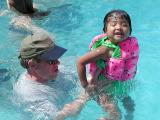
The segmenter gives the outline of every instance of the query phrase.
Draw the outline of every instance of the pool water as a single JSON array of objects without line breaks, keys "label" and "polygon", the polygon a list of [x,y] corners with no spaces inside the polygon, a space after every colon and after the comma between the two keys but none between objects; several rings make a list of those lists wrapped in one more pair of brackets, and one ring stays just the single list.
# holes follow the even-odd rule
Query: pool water
[{"label": "pool water", "polygon": [[[137,37],[139,42],[140,50],[140,56],[138,64],[138,71],[136,76],[137,80],[137,85],[134,91],[130,93],[135,102],[134,120],[158,120],[160,116],[160,108],[159,110],[160,102],[160,94],[159,90],[160,82],[160,76],[159,71],[160,65],[159,63],[160,59],[160,55],[159,46],[160,40],[158,37],[160,34],[160,18],[159,14],[160,8],[160,0],[148,0],[144,1],[134,0],[98,0],[100,1],[93,0],[89,0],[84,2],[84,0],[59,0],[54,4],[53,0],[35,0],[34,2],[39,5],[43,9],[48,9],[52,12],[48,17],[38,20],[34,19],[34,24],[35,24],[51,33],[52,35],[56,37],[56,43],[68,49],[67,53],[63,57],[61,61],[72,67],[77,57],[83,54],[88,51],[88,46],[93,36],[102,33],[103,22],[103,18],[107,12],[113,9],[123,9],[127,11],[130,15],[132,20],[132,28],[133,30],[132,35]],[[0,17],[0,83],[0,120],[22,120],[26,119],[26,115],[21,111],[16,108],[11,102],[12,86],[14,82],[23,70],[20,66],[17,59],[19,46],[21,41],[27,34],[19,32],[9,30],[9,22],[13,16],[13,12],[9,12],[5,15]],[[79,120],[96,120],[96,118],[104,115],[104,113],[98,105],[93,101],[89,101],[85,106],[81,113],[76,119]],[[0,12],[1,12],[7,9],[6,2],[5,0],[0,0]],[[76,72],[75,66],[71,71]],[[72,58],[72,61],[69,59]]]}]

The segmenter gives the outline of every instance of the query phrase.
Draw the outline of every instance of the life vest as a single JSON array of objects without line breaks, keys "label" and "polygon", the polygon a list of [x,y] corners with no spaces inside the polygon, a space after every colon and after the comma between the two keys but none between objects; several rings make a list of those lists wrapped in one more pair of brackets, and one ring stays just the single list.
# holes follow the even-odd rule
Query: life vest
[{"label": "life vest", "polygon": [[[118,58],[110,57],[112,58],[107,58],[104,60],[105,66],[102,70],[101,73],[106,79],[110,80],[114,80],[123,81],[128,80],[134,77],[136,73],[137,68],[137,64],[139,55],[139,47],[137,41],[138,40],[134,37],[128,37],[128,38],[117,44],[120,49],[120,57]],[[89,46],[90,50],[91,49],[93,45],[94,47],[95,42],[100,40],[100,38],[102,38],[106,36],[106,34],[102,34],[93,38]],[[95,63],[90,63],[89,66],[89,73],[93,76],[97,67],[97,64]]]}]

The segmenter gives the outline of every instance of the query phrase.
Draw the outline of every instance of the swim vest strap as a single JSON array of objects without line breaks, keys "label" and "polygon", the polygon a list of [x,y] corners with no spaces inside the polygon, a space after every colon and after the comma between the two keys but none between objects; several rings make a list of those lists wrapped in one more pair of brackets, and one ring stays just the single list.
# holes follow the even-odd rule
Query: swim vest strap
[{"label": "swim vest strap", "polygon": [[[101,46],[104,46],[108,48],[112,48],[114,50],[112,54],[112,57],[115,58],[119,58],[120,56],[120,47],[118,45],[114,45],[113,43],[106,41],[108,38],[108,36],[104,36],[106,37],[101,38],[96,41],[95,42],[93,45],[91,49],[95,49]],[[102,59],[100,59],[96,61],[96,63],[97,67],[101,69],[105,68],[105,61]]]},{"label": "swim vest strap", "polygon": [[113,43],[108,42],[104,42],[103,41],[102,46],[105,46],[109,48],[113,48],[114,50],[112,54],[112,57],[115,58],[119,58],[120,56],[120,47],[113,44]]}]

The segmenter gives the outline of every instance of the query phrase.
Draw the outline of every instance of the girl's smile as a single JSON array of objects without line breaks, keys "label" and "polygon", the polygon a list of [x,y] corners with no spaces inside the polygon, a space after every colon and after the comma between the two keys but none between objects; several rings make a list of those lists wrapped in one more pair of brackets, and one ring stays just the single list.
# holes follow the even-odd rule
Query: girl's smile
[{"label": "girl's smile", "polygon": [[111,42],[117,43],[122,41],[127,38],[130,34],[130,27],[126,19],[121,17],[110,17],[108,20],[107,25],[105,29],[105,33],[113,40]]}]

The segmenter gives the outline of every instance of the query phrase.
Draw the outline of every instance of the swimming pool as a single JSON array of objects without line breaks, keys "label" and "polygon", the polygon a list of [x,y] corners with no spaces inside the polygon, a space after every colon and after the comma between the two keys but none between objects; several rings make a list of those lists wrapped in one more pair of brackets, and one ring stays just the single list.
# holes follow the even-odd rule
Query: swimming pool
[{"label": "swimming pool", "polygon": [[[160,77],[159,70],[160,66],[159,62],[160,58],[159,44],[160,40],[157,36],[159,36],[160,32],[160,17],[158,14],[160,10],[159,6],[160,2],[159,0],[155,0],[153,1],[149,0],[145,1],[133,0],[135,1],[127,0],[100,0],[102,1],[89,0],[84,2],[84,0],[67,0],[69,1],[60,0],[55,4],[60,6],[57,8],[53,8],[52,4],[53,0],[48,0],[47,2],[44,0],[35,0],[36,3],[40,4],[43,9],[49,8],[52,12],[48,17],[41,20],[34,20],[35,24],[36,24],[45,29],[55,36],[56,36],[56,42],[64,47],[68,48],[68,52],[64,56],[63,61],[68,58],[73,58],[73,62],[71,61],[66,64],[73,65],[75,59],[79,56],[85,53],[88,49],[88,45],[90,41],[93,36],[102,32],[102,23],[104,15],[110,10],[117,8],[126,10],[130,15],[132,20],[132,24],[133,30],[132,35],[137,36],[140,47],[140,57],[138,65],[138,70],[137,77],[138,81],[136,89],[130,94],[134,100],[136,105],[135,110],[134,116],[134,120],[155,120],[159,119],[160,115],[160,108],[159,110],[160,100],[159,102],[160,96],[159,90],[160,80],[159,82]],[[0,16],[0,52],[1,50],[0,59],[0,120],[27,120],[25,115],[11,104],[10,99],[11,94],[12,90],[12,85],[14,81],[17,77],[23,70],[19,65],[17,57],[18,53],[18,49],[20,44],[20,40],[26,36],[26,34],[12,31],[9,30],[9,22],[12,16],[12,13],[8,13],[8,14],[4,16]],[[86,105],[77,119],[80,120],[96,120],[97,117],[104,114],[100,107],[93,101],[89,101]],[[5,0],[0,0],[0,11],[7,9],[5,2]],[[75,69],[71,70],[75,72]]]}]

